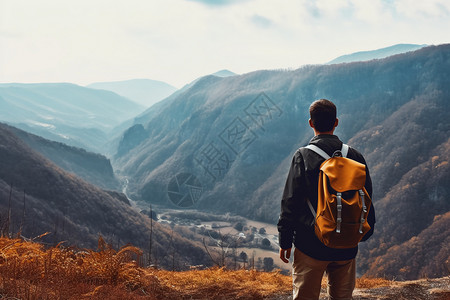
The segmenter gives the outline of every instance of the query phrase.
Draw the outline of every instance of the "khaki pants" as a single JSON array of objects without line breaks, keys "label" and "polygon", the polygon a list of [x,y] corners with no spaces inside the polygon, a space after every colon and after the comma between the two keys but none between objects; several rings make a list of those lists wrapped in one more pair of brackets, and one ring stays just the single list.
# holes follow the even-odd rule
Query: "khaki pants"
[{"label": "khaki pants", "polygon": [[294,250],[293,275],[293,300],[315,300],[319,299],[322,279],[325,270],[328,276],[328,292],[330,300],[348,300],[352,299],[352,293],[355,286],[355,259],[344,261],[322,261],[311,258],[297,249]]}]

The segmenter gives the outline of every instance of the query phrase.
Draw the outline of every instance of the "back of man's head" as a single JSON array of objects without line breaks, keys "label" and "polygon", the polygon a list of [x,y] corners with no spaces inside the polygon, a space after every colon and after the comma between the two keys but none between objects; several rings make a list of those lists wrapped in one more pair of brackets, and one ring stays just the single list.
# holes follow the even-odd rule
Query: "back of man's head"
[{"label": "back of man's head", "polygon": [[315,129],[320,132],[327,132],[333,130],[336,119],[337,113],[336,106],[330,101],[326,99],[315,100],[309,107],[310,117]]}]

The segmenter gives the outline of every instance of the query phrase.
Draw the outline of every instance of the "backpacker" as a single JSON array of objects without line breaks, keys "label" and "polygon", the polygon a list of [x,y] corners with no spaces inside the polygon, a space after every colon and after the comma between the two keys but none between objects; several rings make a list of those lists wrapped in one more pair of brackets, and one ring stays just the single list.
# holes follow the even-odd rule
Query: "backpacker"
[{"label": "backpacker", "polygon": [[364,186],[366,177],[366,169],[365,165],[351,159],[346,158],[349,149],[348,145],[343,144],[342,149],[336,151],[331,158],[325,151],[314,145],[308,145],[307,148],[322,156],[325,160],[320,167],[318,190],[318,195],[317,214],[308,198],[308,205],[315,218],[314,226],[316,235],[322,243],[331,248],[351,248],[356,247],[363,237],[371,228],[367,221],[367,217],[371,206],[371,199]]}]

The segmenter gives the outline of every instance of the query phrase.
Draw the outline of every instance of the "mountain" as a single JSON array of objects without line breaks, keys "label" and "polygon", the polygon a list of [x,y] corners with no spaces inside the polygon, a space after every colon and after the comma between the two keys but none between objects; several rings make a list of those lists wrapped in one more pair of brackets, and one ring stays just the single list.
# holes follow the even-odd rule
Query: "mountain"
[{"label": "mountain", "polygon": [[66,83],[50,83],[46,84],[0,84],[0,121],[5,122],[14,126],[49,139],[101,153],[104,145],[108,140],[108,134],[111,129],[123,122],[135,116],[144,110],[143,107],[123,97],[109,91],[97,90]]},{"label": "mountain", "polygon": [[[433,232],[444,225],[449,227],[448,218],[438,217],[450,211],[447,160],[450,107],[450,45],[439,45],[378,60],[345,64],[308,66],[292,71],[260,71],[224,78],[205,76],[187,88],[170,96],[135,119],[133,125],[122,137],[123,144],[112,161],[114,167],[129,180],[129,190],[135,199],[167,207],[188,207],[220,213],[231,212],[253,219],[276,223],[279,212],[280,199],[292,156],[297,148],[307,144],[313,133],[307,124],[309,104],[317,98],[329,98],[337,104],[340,121],[336,133],[342,140],[348,142],[366,156],[374,184],[374,204],[377,209],[378,220],[375,233],[370,242],[362,245],[358,268],[361,274],[367,272],[381,276],[398,276],[408,262],[404,260],[396,260],[393,267],[380,270],[375,263],[402,245],[409,248],[424,245],[432,239],[425,233]],[[427,276],[443,276],[443,269],[436,268],[436,264],[424,259],[423,264],[411,266],[404,278]],[[450,258],[450,253],[444,238],[433,243],[433,250],[441,257]]]},{"label": "mountain", "polygon": [[[367,258],[367,262],[361,266],[361,270],[367,270],[367,275],[388,274],[402,280],[414,279],[418,277],[438,277],[448,272],[450,253],[448,247],[450,240],[450,205],[448,198],[450,191],[449,181],[450,177],[450,143],[448,122],[439,118],[448,117],[448,105],[439,105],[434,101],[413,101],[385,122],[381,128],[375,128],[364,134],[366,141],[356,142],[360,135],[352,139],[355,145],[360,144],[362,149],[366,147],[375,147],[368,157],[375,169],[391,176],[377,176],[379,190],[385,186],[385,193],[376,204],[378,225],[376,225],[377,234],[363,248],[360,255]],[[383,134],[392,136],[390,140],[382,139]],[[384,146],[374,146],[379,142],[383,142]],[[405,124],[400,128],[396,126],[400,122]],[[430,126],[424,126],[423,121],[428,122]],[[398,143],[408,147],[397,147]],[[389,156],[385,155],[387,151],[392,151]],[[372,156],[380,156],[379,160]],[[439,131],[440,126],[445,131]],[[441,112],[444,108],[447,112]]]},{"label": "mountain", "polygon": [[210,75],[212,75],[220,77],[226,77],[233,76],[237,75],[237,74],[228,70],[224,69],[225,70],[221,70],[216,72]]},{"label": "mountain", "polygon": [[[51,233],[43,238],[44,243],[56,244],[62,241],[65,246],[75,245],[80,248],[96,248],[98,239],[100,235],[109,243],[117,247],[130,243],[147,251],[149,242],[150,224],[150,219],[132,208],[124,196],[116,192],[107,192],[86,182],[74,175],[64,171],[26,145],[8,126],[0,124],[0,222],[2,234],[19,234],[28,238],[33,238],[47,232]],[[153,227],[153,255],[158,257],[159,265],[168,267],[173,264],[171,257],[175,255],[184,259],[180,264],[187,264],[202,263],[206,259],[203,248],[174,232],[170,228],[154,222]]]},{"label": "mountain", "polygon": [[103,189],[112,190],[120,190],[120,184],[115,176],[109,159],[102,155],[95,153],[89,152],[81,148],[72,147],[62,143],[48,140],[38,136],[13,127],[8,126],[10,130],[19,138],[31,148],[64,170],[78,176],[86,181],[95,185]]},{"label": "mountain", "polygon": [[366,61],[374,59],[381,59],[390,56],[417,50],[426,46],[425,44],[421,45],[413,44],[398,44],[392,46],[370,51],[365,51],[357,52],[350,54],[339,56],[326,64],[333,64],[346,63],[360,61]]},{"label": "mountain", "polygon": [[177,90],[174,86],[161,81],[146,79],[132,79],[132,80],[109,82],[99,82],[88,85],[87,87],[95,89],[108,90],[130,99],[139,104],[145,107],[149,107],[165,98]]},{"label": "mountain", "polygon": [[160,111],[161,107],[167,107],[172,100],[169,100],[176,98],[192,87],[194,85],[200,80],[205,77],[211,76],[220,77],[228,77],[238,75],[228,70],[221,70],[217,72],[198,78],[187,84],[172,94],[167,101],[160,101],[136,117],[132,121],[131,119],[123,123],[114,129],[115,135],[111,140],[110,146],[107,150],[107,154],[110,156],[116,156],[125,153],[141,142],[141,141],[147,137],[146,133],[141,130],[141,123],[146,123],[149,118],[150,120],[156,112]]}]

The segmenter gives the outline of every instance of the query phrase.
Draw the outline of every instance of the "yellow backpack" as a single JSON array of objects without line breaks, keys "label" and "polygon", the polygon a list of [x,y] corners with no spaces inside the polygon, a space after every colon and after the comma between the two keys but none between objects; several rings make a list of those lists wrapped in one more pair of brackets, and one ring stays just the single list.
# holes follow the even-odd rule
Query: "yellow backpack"
[{"label": "yellow backpack", "polygon": [[330,157],[325,151],[314,145],[308,145],[307,148],[322,156],[325,160],[320,167],[318,190],[318,195],[317,214],[308,198],[307,202],[309,207],[315,218],[314,226],[316,235],[322,243],[331,248],[351,248],[356,247],[363,237],[371,228],[367,221],[367,217],[371,206],[371,199],[364,186],[366,177],[366,169],[365,165],[346,157],[349,149],[348,145],[343,144],[342,149],[337,151]]}]

